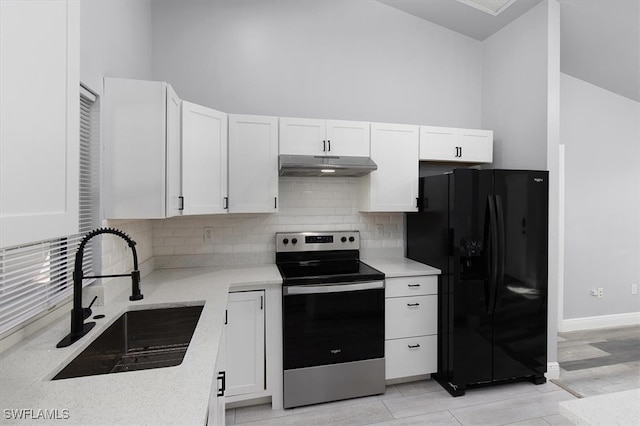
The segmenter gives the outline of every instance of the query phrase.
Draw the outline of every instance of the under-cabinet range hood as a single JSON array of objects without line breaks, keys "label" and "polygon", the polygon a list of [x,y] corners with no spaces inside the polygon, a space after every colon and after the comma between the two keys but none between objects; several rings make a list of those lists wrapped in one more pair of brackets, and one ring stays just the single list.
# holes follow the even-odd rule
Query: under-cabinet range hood
[{"label": "under-cabinet range hood", "polygon": [[279,155],[279,172],[280,176],[328,176],[357,177],[362,176],[377,170],[377,166],[370,157],[340,156],[323,156],[301,155]]}]

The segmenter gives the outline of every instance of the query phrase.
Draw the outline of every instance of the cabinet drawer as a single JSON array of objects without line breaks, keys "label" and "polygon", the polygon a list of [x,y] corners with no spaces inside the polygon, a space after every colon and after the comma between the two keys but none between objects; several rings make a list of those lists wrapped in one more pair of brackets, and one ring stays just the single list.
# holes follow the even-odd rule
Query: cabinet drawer
[{"label": "cabinet drawer", "polygon": [[385,361],[386,369],[385,378],[388,380],[397,378],[414,376],[436,372],[437,368],[437,336],[422,336],[418,337],[389,340],[385,341]]},{"label": "cabinet drawer", "polygon": [[409,337],[433,334],[437,334],[437,296],[432,295],[428,296],[418,296],[393,298],[385,300],[385,338],[389,339]]},{"label": "cabinet drawer", "polygon": [[438,286],[438,275],[432,275],[430,276],[417,276],[407,277],[389,278],[385,280],[385,284],[386,288],[385,293],[385,297],[400,297],[420,295],[437,294]]}]

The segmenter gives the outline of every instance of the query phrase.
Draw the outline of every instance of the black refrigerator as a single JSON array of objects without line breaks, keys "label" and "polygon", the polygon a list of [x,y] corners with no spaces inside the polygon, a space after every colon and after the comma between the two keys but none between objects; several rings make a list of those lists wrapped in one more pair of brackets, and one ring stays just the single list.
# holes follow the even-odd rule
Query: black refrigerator
[{"label": "black refrigerator", "polygon": [[520,380],[530,380],[537,384],[544,383],[547,361],[548,215],[548,171],[455,169],[451,173],[420,178],[419,213],[406,213],[406,254],[409,258],[441,269],[438,297],[438,370],[433,376],[452,396],[464,395],[467,388]]}]

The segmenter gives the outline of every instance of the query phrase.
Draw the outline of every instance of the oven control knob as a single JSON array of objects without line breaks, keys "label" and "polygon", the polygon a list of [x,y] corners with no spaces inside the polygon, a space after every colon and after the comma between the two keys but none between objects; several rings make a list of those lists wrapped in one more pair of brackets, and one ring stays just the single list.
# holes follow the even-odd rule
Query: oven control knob
[{"label": "oven control knob", "polygon": [[352,235],[350,238],[349,236],[349,241],[352,242],[356,241],[355,240],[355,239]]},{"label": "oven control knob", "polygon": [[288,238],[284,238],[282,242],[286,245],[286,244],[290,243],[289,242]]},{"label": "oven control knob", "polygon": [[347,240],[347,238],[346,237],[342,237],[341,240],[341,242],[345,243]]},{"label": "oven control knob", "polygon": [[296,244],[297,243],[297,239],[295,238],[294,238],[291,240],[292,244]]}]

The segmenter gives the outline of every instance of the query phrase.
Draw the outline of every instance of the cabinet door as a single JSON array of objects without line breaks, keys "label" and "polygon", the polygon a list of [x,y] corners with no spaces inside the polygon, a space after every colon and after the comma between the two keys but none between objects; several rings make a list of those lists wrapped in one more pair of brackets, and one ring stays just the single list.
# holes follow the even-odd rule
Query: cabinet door
[{"label": "cabinet door", "polygon": [[345,121],[337,120],[327,120],[326,124],[327,150],[327,155],[338,156],[370,156],[370,122]]},{"label": "cabinet door", "polygon": [[491,163],[493,160],[493,131],[487,130],[461,129],[459,145],[461,148],[461,155],[460,160],[464,162],[483,163]]},{"label": "cabinet door", "polygon": [[79,141],[79,1],[21,1],[1,0],[0,6],[0,162],[0,248],[78,233]]},{"label": "cabinet door", "polygon": [[231,396],[259,392],[265,390],[265,345],[264,336],[265,332],[264,315],[264,291],[248,291],[248,292],[229,293],[228,305],[226,370],[227,396]]},{"label": "cabinet door", "polygon": [[214,374],[214,379],[209,401],[209,408],[207,418],[207,426],[217,426],[225,424],[225,419],[226,369],[226,324],[223,328],[217,355]]},{"label": "cabinet door", "polygon": [[229,115],[229,211],[233,213],[269,213],[277,211],[278,184],[278,117],[240,115]]},{"label": "cabinet door", "polygon": [[182,214],[182,189],[181,185],[182,179],[181,148],[181,101],[171,86],[167,84],[166,115],[166,217],[172,217]]},{"label": "cabinet door", "polygon": [[222,112],[188,102],[182,101],[182,168],[183,184],[182,191],[184,199],[184,214],[204,214],[227,213],[227,115]]},{"label": "cabinet door", "polygon": [[279,153],[289,155],[325,155],[328,149],[326,141],[326,125],[325,120],[308,119],[300,118],[283,118],[279,118],[280,128],[280,132]]},{"label": "cabinet door", "polygon": [[410,125],[371,123],[371,157],[378,166],[377,170],[361,178],[362,191],[361,210],[366,211],[409,212],[417,211],[418,184],[419,170],[418,148],[419,142],[419,127]]},{"label": "cabinet door", "polygon": [[433,161],[459,161],[458,157],[460,153],[459,149],[460,129],[452,128],[425,126],[420,126],[420,152],[419,156],[420,160]]}]

